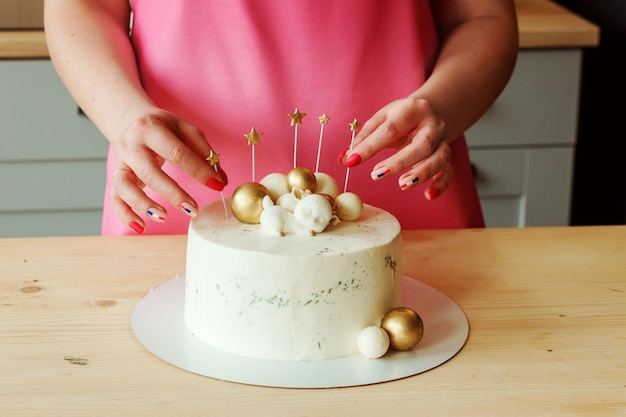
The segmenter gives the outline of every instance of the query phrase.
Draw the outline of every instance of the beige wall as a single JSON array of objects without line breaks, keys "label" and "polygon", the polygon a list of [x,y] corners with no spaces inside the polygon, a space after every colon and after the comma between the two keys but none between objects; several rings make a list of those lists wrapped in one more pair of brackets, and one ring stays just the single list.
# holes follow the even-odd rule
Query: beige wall
[{"label": "beige wall", "polygon": [[44,0],[0,0],[0,29],[20,29],[43,28],[43,6]]}]

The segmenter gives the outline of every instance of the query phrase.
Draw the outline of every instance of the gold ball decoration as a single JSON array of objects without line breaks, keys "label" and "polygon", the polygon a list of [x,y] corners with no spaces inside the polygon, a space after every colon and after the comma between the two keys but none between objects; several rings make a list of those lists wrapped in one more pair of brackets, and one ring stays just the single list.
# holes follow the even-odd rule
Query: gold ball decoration
[{"label": "gold ball decoration", "polygon": [[248,224],[259,224],[261,212],[263,211],[263,198],[270,195],[269,191],[266,187],[259,183],[253,182],[249,182],[241,185],[233,192],[231,199],[231,209],[234,215],[240,222]]},{"label": "gold ball decoration", "polygon": [[286,177],[287,185],[288,190],[291,191],[295,187],[299,188],[305,191],[314,192],[316,187],[316,178],[314,174],[310,169],[303,167],[296,167],[289,172]]},{"label": "gold ball decoration", "polygon": [[388,334],[390,339],[390,347],[395,350],[404,351],[410,350],[419,343],[423,336],[424,330],[423,322],[420,316],[412,309],[405,307],[398,307],[387,312],[381,321],[380,327],[384,329]]}]

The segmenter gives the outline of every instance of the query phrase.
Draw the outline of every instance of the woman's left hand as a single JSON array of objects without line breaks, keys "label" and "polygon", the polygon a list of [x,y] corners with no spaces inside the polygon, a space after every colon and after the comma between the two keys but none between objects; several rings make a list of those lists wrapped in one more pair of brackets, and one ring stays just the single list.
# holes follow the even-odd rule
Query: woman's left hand
[{"label": "woman's left hand", "polygon": [[372,179],[376,181],[400,173],[398,184],[403,191],[430,181],[423,193],[428,200],[436,198],[448,189],[453,177],[453,171],[450,163],[451,157],[451,149],[448,143],[444,141],[446,125],[426,99],[412,97],[407,97],[388,104],[371,117],[363,126],[355,138],[352,150],[348,150],[339,156],[339,161],[350,168],[369,159],[385,148],[399,149],[396,153],[375,165],[371,174]]}]

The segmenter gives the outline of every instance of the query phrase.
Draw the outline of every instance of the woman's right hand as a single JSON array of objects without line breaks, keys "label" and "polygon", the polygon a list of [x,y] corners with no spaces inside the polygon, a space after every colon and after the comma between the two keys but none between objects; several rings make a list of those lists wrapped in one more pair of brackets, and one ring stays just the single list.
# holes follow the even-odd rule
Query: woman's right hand
[{"label": "woman's right hand", "polygon": [[116,215],[135,232],[141,234],[145,227],[143,216],[157,222],[164,222],[167,217],[167,209],[147,196],[143,189],[147,186],[166,200],[174,207],[192,217],[197,214],[198,206],[194,199],[160,168],[167,161],[176,166],[201,183],[214,190],[221,191],[227,183],[227,176],[218,164],[213,165],[206,159],[214,152],[202,132],[196,127],[170,112],[160,110],[156,110],[133,121],[118,139],[110,141],[117,152],[117,164],[113,173],[111,203]]}]

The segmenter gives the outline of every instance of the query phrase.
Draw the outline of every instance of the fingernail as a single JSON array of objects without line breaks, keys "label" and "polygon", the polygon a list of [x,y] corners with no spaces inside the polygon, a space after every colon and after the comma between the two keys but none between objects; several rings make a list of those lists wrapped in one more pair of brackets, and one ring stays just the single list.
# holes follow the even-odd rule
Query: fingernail
[{"label": "fingernail", "polygon": [[410,188],[414,186],[419,180],[420,179],[416,176],[413,175],[402,179],[400,185],[401,190],[405,190]]},{"label": "fingernail", "polygon": [[221,191],[224,189],[225,185],[219,180],[215,178],[210,178],[207,182],[207,186],[212,189],[217,191]]},{"label": "fingernail", "polygon": [[197,208],[190,204],[188,203],[184,202],[182,203],[181,203],[179,207],[184,213],[193,218],[197,216]]},{"label": "fingernail", "polygon": [[390,173],[391,172],[389,168],[385,167],[381,167],[371,172],[371,178],[374,180],[378,180],[383,178],[389,175]]},{"label": "fingernail", "polygon": [[149,208],[147,211],[148,216],[153,220],[157,222],[161,223],[165,222],[166,218],[166,213],[159,209],[155,208]]},{"label": "fingernail", "polygon": [[354,153],[348,157],[345,162],[345,166],[350,168],[355,166],[359,164],[360,163],[362,159],[360,155],[356,153]]},{"label": "fingernail", "polygon": [[439,196],[441,191],[440,190],[439,188],[431,188],[427,193],[426,198],[429,200],[433,200]]},{"label": "fingernail", "polygon": [[138,223],[134,221],[133,221],[129,223],[129,228],[133,230],[136,233],[140,235],[143,234],[144,230],[144,228]]},{"label": "fingernail", "polygon": [[337,160],[339,164],[342,164],[342,160],[349,150],[349,148],[347,148],[344,150],[338,155]]}]

